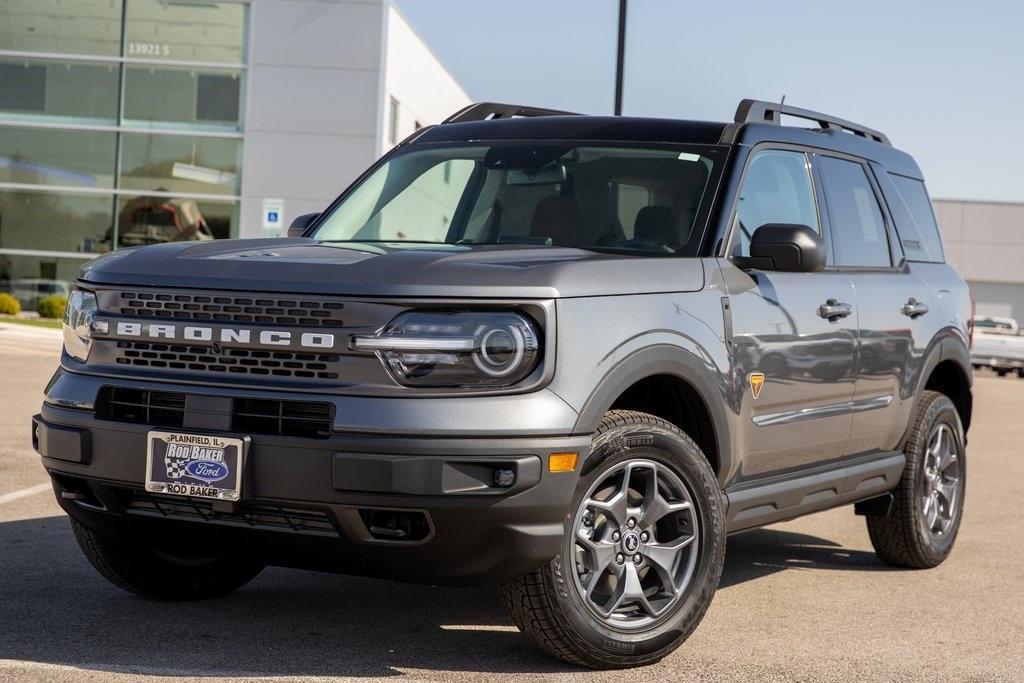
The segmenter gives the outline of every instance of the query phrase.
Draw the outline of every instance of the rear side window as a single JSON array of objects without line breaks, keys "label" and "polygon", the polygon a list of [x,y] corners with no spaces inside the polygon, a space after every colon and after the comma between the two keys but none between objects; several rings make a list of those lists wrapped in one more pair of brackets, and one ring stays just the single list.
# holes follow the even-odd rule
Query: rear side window
[{"label": "rear side window", "polygon": [[907,259],[911,261],[944,262],[941,239],[933,208],[923,182],[915,179],[894,174],[888,174],[897,191],[895,201],[898,205],[892,209],[897,231]]},{"label": "rear side window", "polygon": [[833,157],[819,157],[830,221],[831,231],[836,253],[836,265],[851,267],[887,267],[892,265],[884,218],[875,193],[862,164]]}]

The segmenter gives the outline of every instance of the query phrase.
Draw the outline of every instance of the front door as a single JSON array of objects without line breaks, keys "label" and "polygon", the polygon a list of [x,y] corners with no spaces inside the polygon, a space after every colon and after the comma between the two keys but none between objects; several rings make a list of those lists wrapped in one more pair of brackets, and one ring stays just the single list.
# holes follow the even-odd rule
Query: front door
[{"label": "front door", "polygon": [[[855,379],[854,362],[858,328],[854,289],[849,276],[844,272],[788,273],[753,270],[741,271],[729,261],[723,260],[732,318],[733,379],[740,417],[736,433],[736,448],[742,455],[742,479],[751,479],[839,459],[846,451],[852,420],[850,409]],[[808,155],[792,149],[767,149],[753,153],[742,181],[735,214],[729,256],[749,256],[749,239],[758,226],[773,223],[803,224],[823,232]]]}]

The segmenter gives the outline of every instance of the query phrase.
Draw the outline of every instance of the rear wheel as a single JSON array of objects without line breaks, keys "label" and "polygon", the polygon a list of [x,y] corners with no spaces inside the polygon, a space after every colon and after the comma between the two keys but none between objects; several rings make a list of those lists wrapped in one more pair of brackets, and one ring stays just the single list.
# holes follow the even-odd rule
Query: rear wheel
[{"label": "rear wheel", "polygon": [[959,415],[949,398],[937,392],[925,391],[921,398],[913,427],[905,448],[907,463],[900,483],[888,512],[883,515],[868,515],[866,519],[870,538],[878,556],[889,564],[912,568],[932,568],[944,561],[951,551],[957,535],[963,511],[966,478],[965,439]]},{"label": "rear wheel", "polygon": [[263,565],[253,560],[203,557],[185,557],[173,555],[127,543],[97,532],[71,520],[76,540],[88,560],[101,575],[115,585],[129,592],[169,601],[184,601],[217,598],[236,590],[250,581],[263,569]]},{"label": "rear wheel", "polygon": [[516,625],[545,650],[567,661],[594,668],[620,668],[654,663],[679,646],[697,626],[712,600],[722,569],[725,541],[721,490],[705,457],[691,439],[669,423],[644,413],[613,411],[607,414],[595,437],[589,468],[581,477],[567,523],[561,554],[545,567],[502,586],[502,597]]}]

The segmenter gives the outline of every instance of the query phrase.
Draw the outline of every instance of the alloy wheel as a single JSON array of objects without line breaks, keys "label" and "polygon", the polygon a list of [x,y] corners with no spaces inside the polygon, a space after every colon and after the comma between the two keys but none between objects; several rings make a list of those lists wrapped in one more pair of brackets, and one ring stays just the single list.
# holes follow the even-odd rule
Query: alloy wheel
[{"label": "alloy wheel", "polygon": [[670,614],[683,597],[696,567],[699,543],[699,515],[687,486],[667,465],[651,460],[630,460],[619,464],[600,477],[580,503],[573,520],[574,579],[578,593],[595,617],[611,628],[634,630],[654,626]]},{"label": "alloy wheel", "polygon": [[959,441],[948,424],[940,422],[933,429],[927,442],[920,496],[922,519],[926,531],[935,538],[943,538],[948,534],[956,518],[961,501],[961,457]]}]

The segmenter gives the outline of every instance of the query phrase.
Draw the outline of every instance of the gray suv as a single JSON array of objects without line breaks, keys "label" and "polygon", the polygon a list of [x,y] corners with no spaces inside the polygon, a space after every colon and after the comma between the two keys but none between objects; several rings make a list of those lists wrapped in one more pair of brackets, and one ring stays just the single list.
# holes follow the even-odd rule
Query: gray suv
[{"label": "gray suv", "polygon": [[916,569],[936,566],[950,554],[963,512],[966,432],[971,419],[971,295],[945,258],[920,169],[877,131],[824,114],[745,99],[731,123],[584,116],[508,105],[477,104],[413,135],[382,158],[322,213],[297,218],[288,238],[170,243],[116,251],[82,266],[66,312],[63,357],[33,425],[33,440],[85,554],[105,578],[130,591],[169,601],[214,598],[241,587],[268,564],[434,583],[497,584],[515,624],[544,650],[581,666],[614,668],[653,663],[687,639],[709,607],[721,575],[727,535],[832,507],[854,503],[883,562]]}]

